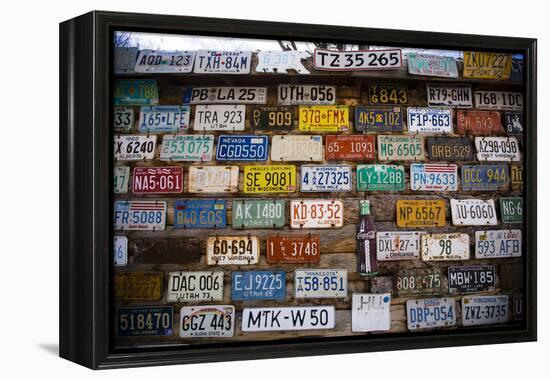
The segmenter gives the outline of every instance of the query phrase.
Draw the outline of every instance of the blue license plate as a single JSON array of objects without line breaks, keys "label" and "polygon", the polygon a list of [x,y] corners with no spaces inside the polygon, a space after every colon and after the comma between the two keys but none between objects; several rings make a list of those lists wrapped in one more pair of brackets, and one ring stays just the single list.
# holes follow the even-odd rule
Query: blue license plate
[{"label": "blue license plate", "polygon": [[114,90],[114,106],[142,106],[157,105],[159,102],[158,88],[155,80],[120,80],[115,81]]},{"label": "blue license plate", "polygon": [[216,153],[216,159],[220,161],[266,161],[268,153],[268,137],[264,135],[220,135],[218,141]]},{"label": "blue license plate", "polygon": [[463,191],[495,191],[500,190],[504,191],[508,190],[510,181],[508,165],[464,165],[462,168],[461,178]]},{"label": "blue license plate", "polygon": [[286,276],[284,271],[249,271],[245,272],[232,272],[232,290],[231,295],[232,301],[267,300],[284,300],[286,293]]},{"label": "blue license plate", "polygon": [[117,311],[117,336],[171,336],[173,333],[173,306],[152,306],[150,307],[139,307],[119,308]]},{"label": "blue license plate", "polygon": [[202,200],[178,200],[174,202],[174,228],[225,228],[227,223],[226,210],[226,200],[206,199]]},{"label": "blue license plate", "polygon": [[523,59],[519,58],[513,58],[512,61],[512,65],[510,79],[512,81],[520,82],[523,81],[523,66],[524,62]]}]

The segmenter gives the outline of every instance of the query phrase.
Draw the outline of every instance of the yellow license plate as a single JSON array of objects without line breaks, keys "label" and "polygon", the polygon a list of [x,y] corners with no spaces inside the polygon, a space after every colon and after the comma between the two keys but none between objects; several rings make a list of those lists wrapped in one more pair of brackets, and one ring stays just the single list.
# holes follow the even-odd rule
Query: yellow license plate
[{"label": "yellow license plate", "polygon": [[512,55],[508,54],[481,52],[464,51],[464,60],[463,77],[468,78],[493,79],[507,80],[510,77],[512,65]]},{"label": "yellow license plate", "polygon": [[244,182],[243,189],[244,193],[293,193],[296,189],[296,169],[295,165],[253,165],[244,167]]},{"label": "yellow license plate", "polygon": [[123,273],[116,273],[114,277],[114,287],[115,299],[126,301],[156,301],[162,299],[162,294],[163,272],[125,272]]},{"label": "yellow license plate", "polygon": [[398,227],[438,227],[445,226],[446,221],[445,208],[445,200],[399,200],[396,202],[397,220]]},{"label": "yellow license plate", "polygon": [[326,105],[328,106],[299,106],[299,130],[303,131],[320,132],[340,132],[349,130],[349,106],[334,105],[336,106]]}]

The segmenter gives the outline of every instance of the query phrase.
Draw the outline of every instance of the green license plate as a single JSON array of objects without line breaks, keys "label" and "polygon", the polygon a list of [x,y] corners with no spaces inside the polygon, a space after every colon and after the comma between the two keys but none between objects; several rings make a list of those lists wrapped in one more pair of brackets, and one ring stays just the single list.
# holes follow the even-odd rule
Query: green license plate
[{"label": "green license plate", "polygon": [[523,223],[523,198],[519,197],[501,197],[500,200],[500,207],[502,223],[510,224],[511,223]]},{"label": "green license plate", "polygon": [[141,106],[158,105],[159,101],[159,97],[157,84],[155,80],[147,80],[119,80],[115,81],[114,90],[114,106]]},{"label": "green license plate", "polygon": [[232,206],[232,226],[234,229],[245,228],[282,228],[285,224],[285,200],[274,199],[272,200],[234,200]]},{"label": "green license plate", "polygon": [[405,190],[405,176],[404,167],[400,165],[389,165],[374,164],[370,165],[357,165],[357,191],[401,191]]}]

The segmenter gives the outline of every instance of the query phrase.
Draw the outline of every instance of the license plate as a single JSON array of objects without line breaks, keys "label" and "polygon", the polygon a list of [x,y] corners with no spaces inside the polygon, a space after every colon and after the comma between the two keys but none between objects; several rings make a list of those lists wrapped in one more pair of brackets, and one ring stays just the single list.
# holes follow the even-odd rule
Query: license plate
[{"label": "license plate", "polygon": [[480,265],[476,266],[448,267],[448,284],[449,294],[458,294],[473,293],[487,291],[493,291],[495,288],[496,270],[494,265]]},{"label": "license plate", "polygon": [[371,84],[369,87],[369,103],[375,105],[405,105],[409,103],[409,95],[407,86],[386,84]]},{"label": "license plate", "polygon": [[194,73],[199,74],[221,73],[226,74],[249,74],[251,69],[252,51],[233,51],[211,50],[199,50],[196,55],[194,66]]},{"label": "license plate", "polygon": [[398,227],[440,227],[445,226],[445,200],[399,200],[396,202],[397,216],[397,223]]},{"label": "license plate", "polygon": [[145,49],[139,51],[139,53],[135,67],[135,72],[140,73],[190,73],[192,70],[196,52],[194,51],[165,51]]},{"label": "license plate", "polygon": [[454,298],[430,298],[428,299],[410,299],[406,301],[407,323],[407,327],[409,331],[415,331],[421,329],[426,329],[455,326],[456,322],[456,304]]},{"label": "license plate", "polygon": [[465,233],[438,233],[436,234],[425,234],[421,236],[422,256],[422,261],[449,261],[468,260],[470,256],[470,244],[469,235]]},{"label": "license plate", "polygon": [[207,265],[247,265],[259,263],[260,249],[260,239],[255,236],[212,236],[207,239]]},{"label": "license plate", "polygon": [[165,230],[166,214],[166,201],[116,201],[114,205],[114,218],[115,230],[128,230],[132,231],[143,230]]},{"label": "license plate", "polygon": [[188,193],[232,193],[238,191],[239,166],[189,166],[189,176]]},{"label": "license plate", "polygon": [[134,73],[134,69],[136,62],[136,58],[138,54],[139,48],[135,47],[127,47],[129,48],[121,47],[114,47],[114,64],[113,70],[115,74]]},{"label": "license plate", "polygon": [[116,194],[123,194],[127,193],[128,189],[129,175],[130,171],[130,167],[126,166],[114,166],[114,188],[113,192]]},{"label": "license plate", "polygon": [[310,71],[306,69],[302,63],[302,61],[310,57],[310,53],[303,51],[290,50],[288,51],[260,51],[257,53],[258,61],[257,65],[255,69],[257,73],[263,72],[268,73],[287,74],[289,70],[293,70],[300,74],[310,74]]},{"label": "license plate", "polygon": [[511,301],[512,305],[511,304],[512,312],[512,317],[514,321],[523,321],[525,317],[524,304],[524,299],[522,294],[518,294],[513,296]]},{"label": "license plate", "polygon": [[133,254],[133,263],[138,264],[183,264],[200,263],[202,250],[200,246],[199,239],[192,237],[164,238],[154,238],[149,237],[140,239],[132,239],[131,243]]},{"label": "license plate", "polygon": [[410,107],[407,108],[408,120],[408,129],[410,133],[452,133],[453,128],[452,121],[452,109],[434,108],[416,108]]},{"label": "license plate", "polygon": [[318,135],[273,135],[271,143],[271,161],[283,161],[287,162],[296,161],[323,161],[323,148],[322,137]]},{"label": "license plate", "polygon": [[506,133],[513,135],[519,135],[523,133],[524,129],[524,122],[523,113],[517,112],[504,112],[503,117],[504,115],[504,124]]},{"label": "license plate", "polygon": [[116,131],[121,131],[128,132],[132,130],[134,123],[134,117],[135,119],[133,108],[129,107],[114,107],[113,122],[115,132]]},{"label": "license plate", "polygon": [[512,61],[512,55],[508,54],[483,52],[464,51],[463,63],[464,61],[463,74],[464,79],[465,78],[492,79],[503,80],[509,79],[511,73]]},{"label": "license plate", "polygon": [[197,199],[193,200],[174,200],[174,228],[188,228],[192,229],[197,228],[225,228],[227,224],[227,219],[226,215],[227,209],[225,200],[209,199]]},{"label": "license plate", "polygon": [[400,165],[393,165],[374,164],[370,165],[357,165],[356,171],[357,175],[357,191],[401,191],[405,190],[405,176],[404,167]]},{"label": "license plate", "polygon": [[378,143],[378,158],[382,161],[421,161],[425,160],[424,136],[409,136],[387,135],[377,135]]},{"label": "license plate", "polygon": [[325,138],[325,159],[328,161],[338,160],[345,161],[372,161],[376,159],[375,148],[375,136],[371,135],[327,135]]},{"label": "license plate", "polygon": [[475,145],[477,152],[477,159],[480,161],[521,161],[521,155],[518,141],[516,137],[475,137]]},{"label": "license plate", "polygon": [[523,96],[521,92],[492,91],[476,91],[474,94],[476,107],[480,109],[492,109],[512,111],[523,112]]},{"label": "license plate", "polygon": [[462,298],[462,322],[463,326],[481,325],[504,323],[509,320],[509,299],[507,295],[501,296],[468,296]]},{"label": "license plate", "polygon": [[173,336],[173,306],[144,306],[142,307],[117,308],[117,336],[121,337],[126,336]]},{"label": "license plate", "polygon": [[519,223],[523,223],[523,198],[519,197],[500,197],[500,205],[501,217],[502,223],[508,224]]},{"label": "license plate", "polygon": [[362,106],[357,106],[355,109],[355,130],[367,132],[403,132],[403,120],[402,109],[399,107],[384,107]]},{"label": "license plate", "polygon": [[233,271],[232,275],[231,300],[236,301],[272,300],[285,300],[286,294],[286,275],[285,271],[259,271],[237,272]]},{"label": "license plate", "polygon": [[447,85],[427,84],[427,98],[429,107],[436,106],[450,106],[462,108],[471,108],[473,105],[473,97],[471,85]]},{"label": "license plate", "polygon": [[436,55],[426,54],[422,54],[411,52],[407,55],[408,61],[408,70],[409,74],[414,75],[428,76],[450,78],[458,78],[458,68],[455,58]]},{"label": "license plate", "polygon": [[427,147],[428,159],[431,161],[472,161],[474,149],[471,140],[467,137],[427,137]]},{"label": "license plate", "polygon": [[512,191],[523,191],[523,169],[521,165],[516,165],[512,164],[510,169],[511,169],[510,175],[511,179],[511,185]]},{"label": "license plate", "polygon": [[214,272],[210,271],[200,271],[192,272],[178,271],[169,273],[167,295],[167,302],[178,302],[219,301],[223,301],[224,277],[224,271],[218,271]]},{"label": "license plate", "polygon": [[523,73],[524,63],[522,58],[512,58],[512,65],[510,79],[511,81],[522,82],[523,80]]},{"label": "license plate", "polygon": [[444,280],[440,269],[436,268],[431,268],[427,269],[418,269],[399,271],[396,277],[396,288],[398,296],[402,297],[406,296],[425,295],[434,295],[443,293],[443,285]]},{"label": "license plate", "polygon": [[269,331],[315,330],[320,329],[332,329],[335,325],[335,310],[334,306],[308,306],[304,307],[288,307],[266,308],[245,308],[242,313],[242,332]]},{"label": "license plate", "polygon": [[266,259],[268,263],[272,264],[283,263],[299,264],[306,263],[320,263],[320,235],[316,235],[308,234],[309,235],[275,236],[268,236],[266,245],[267,249]]},{"label": "license plate", "polygon": [[159,97],[157,83],[155,80],[147,80],[116,80],[114,84],[114,99],[113,101],[115,106],[140,106],[157,105],[159,102]]},{"label": "license plate", "polygon": [[349,107],[344,105],[323,105],[319,106],[299,106],[299,130],[306,132],[329,132],[331,133],[344,132],[349,130]]},{"label": "license plate", "polygon": [[312,85],[278,85],[278,104],[286,106],[291,105],[331,105],[335,104],[336,94],[336,86]]},{"label": "license plate", "polygon": [[123,135],[114,137],[114,154],[115,160],[127,161],[148,160],[154,159],[156,148],[157,136],[155,135],[148,136],[138,135]]},{"label": "license plate", "polygon": [[163,135],[162,145],[160,153],[160,161],[199,161],[203,162],[212,160],[214,143],[214,135]]},{"label": "license plate", "polygon": [[195,112],[193,129],[197,131],[243,131],[245,128],[245,117],[246,105],[196,105]]},{"label": "license plate", "polygon": [[135,194],[154,194],[177,193],[181,193],[183,190],[183,167],[136,167],[133,169],[132,182],[132,192]]},{"label": "license plate", "polygon": [[260,106],[253,108],[251,121],[253,129],[263,130],[282,131],[288,132],[293,130],[295,126],[295,112],[292,107],[284,106]]},{"label": "license plate", "polygon": [[235,308],[231,305],[205,305],[203,306],[194,306],[182,307],[180,310],[180,323],[179,334],[180,338],[218,338],[233,337],[234,333],[235,317]]},{"label": "license plate", "polygon": [[408,260],[417,259],[420,257],[420,237],[424,232],[408,231],[388,231],[386,232],[382,231],[376,233],[377,260],[382,261]]},{"label": "license plate", "polygon": [[340,192],[351,191],[352,187],[352,170],[350,165],[303,165],[300,167],[301,179],[300,191],[305,192]]},{"label": "license plate", "polygon": [[114,236],[114,244],[113,261],[115,266],[126,266],[128,262],[128,240],[126,236]]},{"label": "license plate", "polygon": [[463,191],[506,191],[509,187],[509,180],[508,165],[465,165],[461,167],[462,173],[461,179]]},{"label": "license plate", "polygon": [[219,135],[218,140],[216,154],[216,160],[221,161],[266,161],[268,156],[268,136],[264,135]]},{"label": "license plate", "polygon": [[458,189],[457,165],[433,164],[416,164],[412,163],[410,169],[411,190],[416,191],[457,191]]},{"label": "license plate", "polygon": [[163,280],[163,272],[125,272],[123,273],[115,273],[114,278],[114,299],[121,301],[157,301],[161,299],[163,294],[162,288]]},{"label": "license plate", "polygon": [[282,228],[285,224],[286,202],[284,199],[275,199],[271,200],[234,200],[232,203],[232,229],[267,228]]},{"label": "license plate", "polygon": [[391,297],[391,293],[374,294],[356,293],[352,295],[352,305],[351,309],[352,313],[352,332],[385,331],[390,330],[391,322],[390,313]]},{"label": "license plate", "polygon": [[305,199],[301,200],[290,200],[290,227],[299,229],[304,228],[338,228],[343,226],[343,215],[344,213],[343,204],[340,200],[320,199]]},{"label": "license plate", "polygon": [[315,49],[313,60],[313,67],[318,70],[331,71],[347,71],[370,70],[397,70],[402,68],[402,53],[401,49],[369,50],[342,51],[323,49]]},{"label": "license plate", "polygon": [[144,106],[140,108],[140,115],[138,127],[140,133],[182,132],[187,130],[189,125],[190,110],[189,106]]},{"label": "license plate", "polygon": [[253,165],[253,166],[244,166],[244,176],[243,193],[291,193],[296,191],[296,167],[293,165]]},{"label": "license plate", "polygon": [[498,134],[503,132],[503,128],[500,119],[499,113],[495,111],[465,111],[459,110],[457,113],[457,133],[461,134],[478,135]]},{"label": "license plate", "polygon": [[452,220],[453,225],[466,226],[473,226],[494,225],[498,224],[494,202],[492,199],[487,200],[477,199],[451,199],[450,202],[451,206]]},{"label": "license plate", "polygon": [[294,273],[294,286],[295,290],[294,294],[295,298],[344,298],[348,296],[347,281],[347,270],[335,269],[308,269],[300,270],[296,269]]},{"label": "license plate", "polygon": [[184,89],[183,102],[185,104],[222,104],[227,103],[250,104],[265,104],[267,99],[267,87],[194,87]]},{"label": "license plate", "polygon": [[495,230],[475,231],[475,258],[478,259],[512,257],[521,257],[522,253],[522,231],[517,229],[513,230]]}]

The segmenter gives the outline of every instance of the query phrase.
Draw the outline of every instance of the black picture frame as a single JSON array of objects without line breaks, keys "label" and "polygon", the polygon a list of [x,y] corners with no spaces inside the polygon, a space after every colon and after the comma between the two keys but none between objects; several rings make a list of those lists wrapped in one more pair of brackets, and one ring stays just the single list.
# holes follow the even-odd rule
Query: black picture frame
[{"label": "black picture frame", "polygon": [[[93,369],[271,358],[454,346],[536,341],[537,336],[537,225],[536,152],[537,132],[537,39],[376,29],[352,27],[210,18],[93,11],[60,24],[60,277],[60,356]],[[483,328],[465,331],[442,331],[418,333],[287,340],[280,342],[251,342],[188,348],[150,348],[144,351],[116,352],[111,349],[110,310],[112,219],[111,171],[112,155],[110,136],[112,74],[111,70],[113,57],[112,34],[114,30],[254,38],[334,41],[442,49],[496,51],[524,54],[524,68],[526,128],[524,143],[524,204],[527,211],[524,224],[524,282],[526,311],[525,322],[521,328]]]}]

